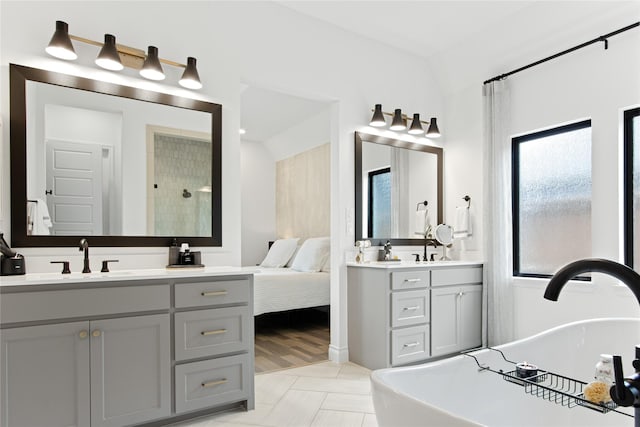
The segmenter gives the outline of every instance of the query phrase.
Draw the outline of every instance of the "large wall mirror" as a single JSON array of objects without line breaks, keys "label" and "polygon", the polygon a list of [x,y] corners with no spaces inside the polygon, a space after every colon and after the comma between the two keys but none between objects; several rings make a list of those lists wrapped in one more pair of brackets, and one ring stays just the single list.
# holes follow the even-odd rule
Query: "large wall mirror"
[{"label": "large wall mirror", "polygon": [[221,246],[221,105],[208,102],[11,64],[10,68],[11,138],[11,244],[16,247],[75,246],[81,237],[87,237],[92,246],[167,246],[174,238],[198,246]]},{"label": "large wall mirror", "polygon": [[[424,145],[386,137],[355,132],[355,183],[356,203],[355,208],[356,240],[370,239],[374,245],[390,240],[393,245],[422,245],[425,241],[425,225],[430,222],[434,226],[443,222],[443,148]],[[425,210],[424,201],[428,202]]]}]

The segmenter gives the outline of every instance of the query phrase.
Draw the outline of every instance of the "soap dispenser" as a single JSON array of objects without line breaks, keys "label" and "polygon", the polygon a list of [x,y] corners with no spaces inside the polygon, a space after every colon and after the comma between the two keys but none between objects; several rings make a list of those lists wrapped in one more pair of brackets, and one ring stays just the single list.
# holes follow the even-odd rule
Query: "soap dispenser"
[{"label": "soap dispenser", "polygon": [[184,243],[181,245],[179,258],[181,266],[182,265],[192,265],[194,264],[194,260],[193,255],[190,251],[188,243]]},{"label": "soap dispenser", "polygon": [[180,262],[179,258],[180,254],[180,249],[178,246],[177,239],[173,238],[171,245],[169,248],[169,260],[168,264],[171,266],[172,265],[178,265]]}]

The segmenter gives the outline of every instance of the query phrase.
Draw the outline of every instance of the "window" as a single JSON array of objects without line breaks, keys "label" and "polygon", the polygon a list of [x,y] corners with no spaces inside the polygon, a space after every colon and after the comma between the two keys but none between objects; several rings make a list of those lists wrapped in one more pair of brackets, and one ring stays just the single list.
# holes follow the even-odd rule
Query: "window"
[{"label": "window", "polygon": [[513,219],[513,268],[515,276],[549,277],[562,266],[572,261],[590,256],[591,252],[591,120],[576,123],[517,137],[512,139]]},{"label": "window", "polygon": [[368,172],[368,178],[369,182],[368,207],[369,218],[368,219],[368,236],[391,236],[391,175],[390,168],[385,168]]},{"label": "window", "polygon": [[640,131],[640,108],[635,108],[624,112],[623,139],[624,137],[624,218],[625,240],[625,264],[637,270],[640,266],[640,243],[636,237],[640,235]]}]

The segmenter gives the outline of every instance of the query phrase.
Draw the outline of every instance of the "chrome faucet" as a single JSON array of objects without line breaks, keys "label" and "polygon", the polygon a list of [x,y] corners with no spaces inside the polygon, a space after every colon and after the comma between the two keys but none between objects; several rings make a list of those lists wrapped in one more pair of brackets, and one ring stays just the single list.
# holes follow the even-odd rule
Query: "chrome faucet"
[{"label": "chrome faucet", "polygon": [[[552,278],[546,288],[544,296],[548,300],[557,301],[559,295],[566,282],[581,273],[592,272],[606,273],[618,279],[630,289],[640,304],[640,275],[631,268],[616,262],[604,259],[585,259],[570,263],[559,270]],[[610,395],[614,402],[621,406],[634,406],[635,427],[640,427],[640,345],[635,346],[635,358],[632,364],[635,369],[635,374],[628,378],[623,378],[622,360],[620,355],[613,355],[613,361],[615,376],[615,385],[610,388]]]},{"label": "chrome faucet", "polygon": [[91,273],[89,259],[89,246],[88,241],[84,238],[80,240],[79,245],[79,251],[83,251],[84,249],[84,265],[82,273]]}]

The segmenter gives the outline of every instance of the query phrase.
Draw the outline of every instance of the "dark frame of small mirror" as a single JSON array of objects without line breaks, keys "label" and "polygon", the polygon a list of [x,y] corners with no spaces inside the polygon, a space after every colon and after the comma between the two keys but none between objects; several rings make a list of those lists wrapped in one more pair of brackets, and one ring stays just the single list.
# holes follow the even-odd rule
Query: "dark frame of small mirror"
[{"label": "dark frame of small mirror", "polygon": [[[355,132],[355,241],[366,239],[371,240],[373,245],[383,245],[388,240],[392,245],[403,246],[421,246],[425,244],[425,238],[393,238],[382,236],[376,236],[363,238],[362,233],[364,211],[362,201],[362,195],[363,189],[361,175],[362,177],[362,156],[363,142],[367,142],[385,145],[412,150],[435,154],[437,158],[437,224],[443,223],[443,149],[439,147],[434,147],[386,137],[359,132]],[[433,241],[433,239],[426,239]]]},{"label": "dark frame of small mirror", "polygon": [[[221,153],[222,105],[214,103],[131,87],[14,64],[10,64],[10,164],[11,186],[11,246],[16,247],[60,247],[77,246],[80,239],[84,237],[88,239],[91,246],[106,247],[128,246],[153,247],[169,246],[175,237],[179,243],[188,243],[193,246],[222,246]],[[212,235],[208,237],[178,236],[77,236],[27,235],[27,144],[26,87],[27,81],[34,81],[159,104],[210,113],[212,118],[211,128],[212,148]]]}]

